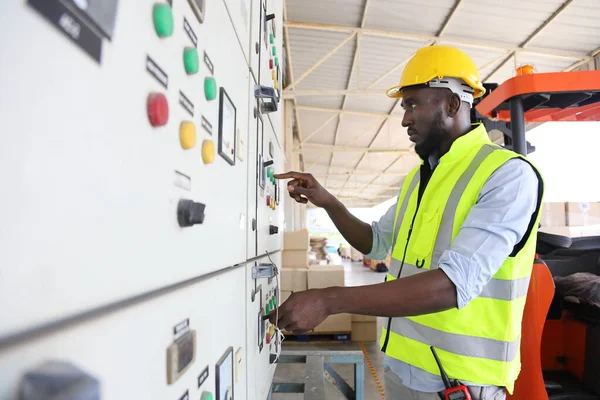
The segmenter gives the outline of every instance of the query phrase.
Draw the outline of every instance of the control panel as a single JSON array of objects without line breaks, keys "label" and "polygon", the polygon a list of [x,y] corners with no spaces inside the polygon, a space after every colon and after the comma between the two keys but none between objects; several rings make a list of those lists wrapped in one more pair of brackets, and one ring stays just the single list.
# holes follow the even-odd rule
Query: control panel
[{"label": "control panel", "polygon": [[280,303],[280,284],[279,273],[281,258],[281,253],[277,253],[270,256],[264,257],[247,266],[248,285],[247,290],[249,297],[247,320],[248,332],[247,344],[248,364],[256,367],[248,371],[248,398],[262,399],[268,397],[270,386],[280,353],[282,340],[274,326],[267,317],[272,311],[276,311]]},{"label": "control panel", "polygon": [[0,201],[0,307],[3,311],[0,327],[0,398],[45,398],[50,394],[60,399],[139,398],[222,400],[268,398],[282,340],[265,316],[278,306],[280,253],[285,226],[281,184],[273,176],[284,169],[282,106],[282,3],[275,0],[156,0],[149,2],[114,0],[23,0],[0,2],[0,14],[11,20],[9,33],[0,40],[0,133],[0,179],[8,192]]}]

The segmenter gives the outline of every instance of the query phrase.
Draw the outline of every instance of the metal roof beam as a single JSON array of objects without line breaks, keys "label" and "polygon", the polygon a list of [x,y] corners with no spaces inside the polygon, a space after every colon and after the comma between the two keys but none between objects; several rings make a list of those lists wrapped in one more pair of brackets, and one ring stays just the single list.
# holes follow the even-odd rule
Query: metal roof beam
[{"label": "metal roof beam", "polygon": [[516,50],[523,50],[529,53],[534,54],[577,60],[581,58],[582,54],[566,53],[558,52],[532,48],[525,49],[518,47],[507,46],[502,44],[470,39],[458,39],[445,37],[426,35],[397,31],[389,31],[356,27],[291,21],[288,21],[283,24],[289,28],[351,33],[359,33],[365,35],[398,38],[425,42],[440,41],[449,43],[489,49],[513,51]]},{"label": "metal roof beam", "polygon": [[371,117],[401,118],[400,119],[404,117],[400,114],[392,115],[391,116],[387,113],[377,112],[362,111],[348,110],[342,110],[338,109],[321,107],[307,106],[297,106],[298,111],[299,110],[309,111],[326,112],[356,115],[360,116]]},{"label": "metal roof beam", "polygon": [[[504,66],[512,57],[516,57],[517,51],[521,50],[530,51],[524,47],[530,42],[544,29],[564,11],[574,0],[566,0],[548,19],[537,28],[520,44],[518,48],[511,50],[506,59],[502,62],[487,75],[482,81],[486,81]],[[581,59],[581,56],[577,57]]]}]

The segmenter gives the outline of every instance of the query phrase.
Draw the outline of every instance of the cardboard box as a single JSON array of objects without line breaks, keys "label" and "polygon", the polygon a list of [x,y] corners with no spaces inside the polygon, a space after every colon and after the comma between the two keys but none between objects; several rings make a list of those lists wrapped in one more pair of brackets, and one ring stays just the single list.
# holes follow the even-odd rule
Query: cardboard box
[{"label": "cardboard box", "polygon": [[314,289],[331,287],[336,286],[345,286],[344,266],[311,266],[307,275],[308,279],[307,284],[309,289]]},{"label": "cardboard box", "polygon": [[301,231],[289,232],[284,232],[284,242],[283,246],[284,250],[302,250],[306,251],[310,248],[309,243],[309,232],[306,230],[299,230]]},{"label": "cardboard box", "polygon": [[593,225],[600,224],[600,202],[569,202],[566,206],[567,214],[566,221],[566,225],[571,227]]},{"label": "cardboard box", "polygon": [[562,227],[566,226],[566,204],[562,202],[550,202],[542,204],[542,213],[540,223],[542,227]]},{"label": "cardboard box", "polygon": [[309,264],[308,259],[308,254],[307,250],[282,250],[282,264],[283,268],[307,268]]},{"label": "cardboard box", "polygon": [[378,338],[377,322],[352,322],[351,329],[351,341],[376,341],[380,338]]},{"label": "cardboard box", "polygon": [[280,279],[281,291],[288,291],[290,292],[303,291],[307,290],[307,276],[308,268],[283,268],[280,272]]},{"label": "cardboard box", "polygon": [[352,314],[352,322],[377,322],[377,318],[376,316],[360,315]]},{"label": "cardboard box", "polygon": [[314,328],[313,332],[351,332],[352,327],[351,314],[335,314],[328,317],[320,324]]},{"label": "cardboard box", "polygon": [[280,294],[280,304],[283,304],[289,297],[293,292],[291,291],[286,291],[282,290]]}]

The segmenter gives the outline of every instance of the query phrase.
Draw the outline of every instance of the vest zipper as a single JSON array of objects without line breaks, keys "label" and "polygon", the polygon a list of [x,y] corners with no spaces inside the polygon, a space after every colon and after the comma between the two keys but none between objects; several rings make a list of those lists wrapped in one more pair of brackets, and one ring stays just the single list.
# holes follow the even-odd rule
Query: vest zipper
[{"label": "vest zipper", "polygon": [[[396,279],[400,279],[400,278],[405,260],[406,254],[411,236],[416,216],[418,212],[422,198],[433,171],[427,167],[425,163],[420,169],[421,181],[419,185],[417,197],[417,203],[415,211],[413,215],[409,230],[401,263],[398,274]],[[386,335],[381,351],[385,353],[388,344],[390,333],[392,318],[389,316],[387,326]]]}]

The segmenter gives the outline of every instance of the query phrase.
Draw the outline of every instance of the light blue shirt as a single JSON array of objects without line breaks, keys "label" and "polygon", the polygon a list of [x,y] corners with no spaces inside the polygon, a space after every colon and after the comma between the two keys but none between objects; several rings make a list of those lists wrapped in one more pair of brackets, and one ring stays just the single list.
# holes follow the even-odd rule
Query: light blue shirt
[{"label": "light blue shirt", "polygon": [[[524,236],[537,203],[538,189],[538,178],[532,167],[522,159],[511,159],[495,171],[482,188],[477,202],[471,209],[452,246],[442,254],[438,266],[456,286],[458,309],[462,308],[479,295],[484,287],[499,269],[514,247]],[[445,389],[442,380],[437,376],[393,358],[385,356],[385,364],[402,379],[403,384],[411,389],[426,392],[438,392]],[[372,222],[373,242],[371,252],[365,256],[372,259],[385,259],[393,244],[393,230],[396,205],[393,205],[377,222]],[[433,168],[437,165],[438,160],[430,157],[429,161]],[[468,385],[482,385],[477,383],[463,382]]]}]

